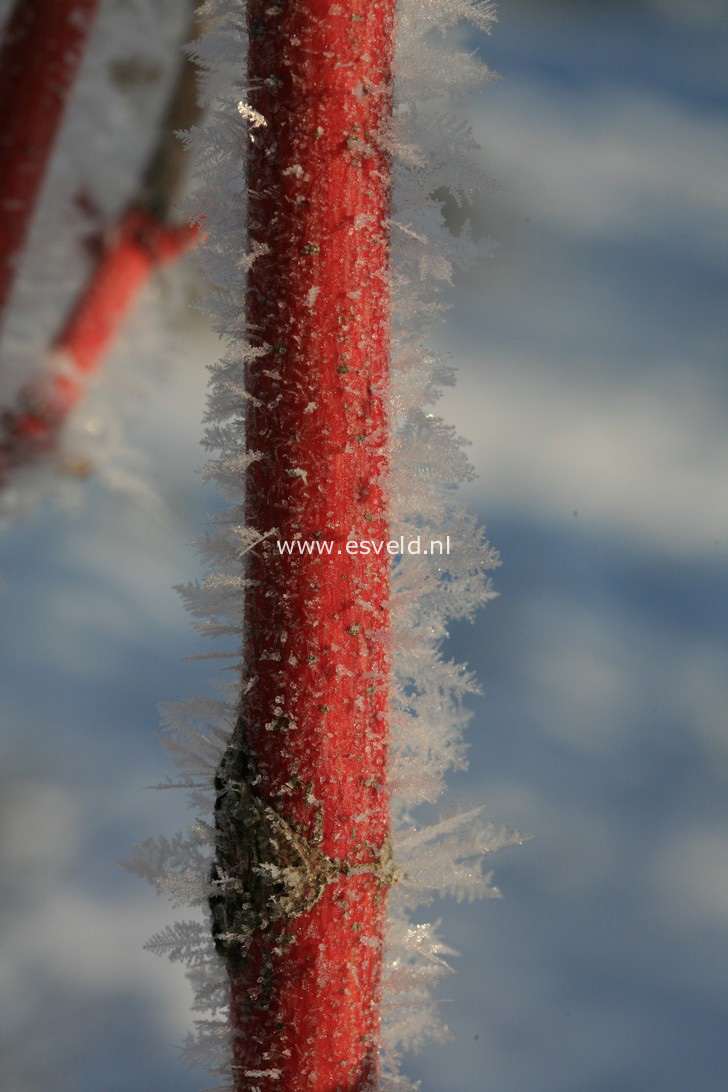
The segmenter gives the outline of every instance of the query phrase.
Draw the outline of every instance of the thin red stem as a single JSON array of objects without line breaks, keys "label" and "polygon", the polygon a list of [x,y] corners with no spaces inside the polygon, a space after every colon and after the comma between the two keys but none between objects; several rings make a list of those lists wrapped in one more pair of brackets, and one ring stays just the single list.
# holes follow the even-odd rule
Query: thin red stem
[{"label": "thin red stem", "polygon": [[51,153],[98,5],[98,0],[18,0],[5,27],[0,54],[0,326],[2,321]]},{"label": "thin red stem", "polygon": [[59,432],[70,413],[82,397],[87,379],[96,371],[117,334],[120,325],[147,279],[160,265],[173,260],[186,250],[197,237],[193,227],[161,225],[152,214],[142,209],[132,209],[126,213],[117,229],[109,235],[85,290],[51,346],[56,370],[30,382],[21,390],[17,408],[4,414],[0,423],[0,484],[5,472],[53,449]]},{"label": "thin red stem", "polygon": [[[107,232],[99,246],[99,256],[84,289],[50,348],[54,370],[27,383],[21,390],[15,407],[0,414],[0,486],[10,470],[54,449],[65,420],[83,396],[86,380],[98,369],[143,284],[159,266],[178,257],[197,240],[197,228],[168,222],[184,172],[186,153],[175,132],[191,126],[198,119],[194,66],[183,60],[157,144],[140,181],[139,196],[113,231]],[[61,91],[70,69],[57,73],[56,53],[65,44],[70,52],[63,62],[70,67],[82,49],[81,30],[87,31],[97,0],[72,3],[54,0],[32,0],[13,9],[0,72],[0,87],[8,91],[0,111],[0,122],[5,116],[10,88],[26,66],[37,83],[17,116],[11,112],[9,135],[0,147],[0,166],[9,168],[1,177],[26,202],[22,206],[29,218],[32,208],[23,191],[24,177],[31,176],[39,186],[42,174],[36,177],[42,156],[48,157],[53,136],[45,119],[35,118],[52,92],[42,81],[54,77]],[[7,254],[17,256],[24,240],[22,217],[0,219],[0,241],[7,241]],[[16,117],[31,125],[31,136],[24,144]],[[63,104],[58,98],[51,103],[58,124]],[[40,62],[49,63],[48,71],[39,71]],[[197,26],[191,13],[190,36]]]}]

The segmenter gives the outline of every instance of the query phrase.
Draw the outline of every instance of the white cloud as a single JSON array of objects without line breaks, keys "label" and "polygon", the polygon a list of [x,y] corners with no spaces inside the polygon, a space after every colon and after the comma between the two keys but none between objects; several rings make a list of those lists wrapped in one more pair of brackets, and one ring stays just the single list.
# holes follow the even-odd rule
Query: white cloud
[{"label": "white cloud", "polygon": [[658,15],[662,16],[684,25],[709,28],[715,26],[721,28],[725,27],[726,10],[724,0],[690,0],[690,4],[682,0],[648,0],[648,6],[652,7]]},{"label": "white cloud", "polygon": [[[483,146],[483,163],[501,186],[488,201],[490,228],[505,242],[483,281],[485,321],[481,320],[485,359],[459,359],[461,378],[457,390],[444,392],[442,415],[473,443],[469,454],[481,479],[466,490],[468,500],[558,522],[579,518],[577,523],[669,555],[724,552],[728,541],[728,437],[723,376],[720,370],[723,321],[719,313],[700,323],[703,302],[681,269],[665,269],[665,253],[723,263],[728,255],[728,142],[722,118],[640,90],[596,85],[586,89],[510,79],[489,90],[470,111],[476,135]],[[628,249],[618,264],[601,263],[602,248],[614,241],[642,243],[651,256],[640,277],[631,266]],[[495,325],[493,346],[488,348],[488,317]],[[682,304],[688,311],[684,325],[675,310]]]},{"label": "white cloud", "polygon": [[190,1026],[191,989],[185,980],[182,968],[143,951],[143,945],[152,933],[165,927],[172,918],[167,903],[144,894],[122,900],[84,894],[64,885],[48,892],[6,929],[7,956],[5,960],[4,981],[5,1002],[24,989],[37,972],[29,973],[34,968],[43,968],[43,978],[89,994],[130,993],[153,1003],[161,1024],[161,1032],[183,1038]]},{"label": "white cloud", "polygon": [[728,142],[723,121],[669,100],[631,88],[609,87],[560,89],[513,82],[498,100],[497,108],[483,97],[470,110],[476,138],[482,144],[487,171],[519,196],[522,206],[535,222],[584,239],[664,239],[677,237],[719,258],[726,256],[728,233],[724,230],[728,211],[728,191],[723,181],[728,173]]},{"label": "white cloud", "polygon": [[487,370],[470,362],[457,389],[445,392],[440,409],[473,444],[468,453],[481,479],[465,489],[466,495],[491,509],[496,505],[556,521],[575,518],[606,533],[639,542],[659,552],[679,554],[691,551],[714,553],[728,545],[728,443],[724,412],[718,392],[697,387],[690,376],[666,369],[652,385],[636,380],[608,385],[588,380],[580,384],[559,369],[558,362],[541,361],[541,368],[490,357]]},{"label": "white cloud", "polygon": [[[116,812],[136,798],[125,779],[97,791],[107,810],[95,812],[92,788],[80,791],[42,774],[27,776],[12,755],[6,761],[0,817],[0,869],[8,890],[2,906],[4,970],[0,998],[8,1006],[16,989],[28,993],[28,983],[47,979],[86,991],[103,993],[129,991],[159,999],[167,1027],[184,1028],[189,1017],[179,995],[181,974],[165,961],[157,961],[141,948],[151,933],[165,926],[173,916],[168,903],[138,881],[129,879],[129,891],[89,893],[86,887],[92,869],[102,877],[110,864],[90,858],[89,837],[97,814],[106,822],[117,819]],[[82,873],[84,886],[74,883],[73,876]],[[42,975],[28,973],[31,967],[43,968]]]},{"label": "white cloud", "polygon": [[[75,790],[41,774],[26,776],[11,756],[4,768],[3,806],[0,812],[0,872],[5,886],[0,914],[3,936],[0,979],[1,1083],[7,1088],[32,1090],[49,1087],[58,1054],[70,1063],[82,1053],[83,1023],[93,1011],[121,1011],[128,1002],[149,1013],[159,1043],[182,1042],[190,1027],[191,990],[181,966],[158,958],[142,949],[147,939],[174,919],[168,901],[129,877],[129,889],[115,882],[113,892],[103,888],[108,862],[95,857],[89,843],[91,813],[107,824],[116,815],[88,808],[90,791]],[[106,789],[116,807],[131,799],[123,783]],[[95,877],[98,889],[90,892],[87,886]]]},{"label": "white cloud", "polygon": [[56,869],[70,861],[77,840],[81,808],[80,803],[64,785],[39,779],[24,779],[3,785],[2,799],[0,803],[0,858],[3,870],[8,869],[17,875],[18,868],[27,871],[52,866]]},{"label": "white cloud", "polygon": [[677,921],[683,926],[687,919],[691,926],[710,925],[728,929],[728,844],[724,825],[704,826],[696,824],[680,832],[664,844],[652,870],[656,898],[662,916]]},{"label": "white cloud", "polygon": [[667,623],[659,616],[653,621],[628,611],[605,610],[603,599],[589,605],[580,602],[581,584],[569,595],[531,597],[518,623],[526,637],[522,650],[522,676],[543,720],[542,732],[572,750],[576,756],[620,763],[638,740],[668,731],[691,747],[696,764],[704,764],[713,777],[728,779],[728,741],[725,730],[728,687],[724,671],[725,649],[708,639],[694,636],[688,640],[679,618]]}]

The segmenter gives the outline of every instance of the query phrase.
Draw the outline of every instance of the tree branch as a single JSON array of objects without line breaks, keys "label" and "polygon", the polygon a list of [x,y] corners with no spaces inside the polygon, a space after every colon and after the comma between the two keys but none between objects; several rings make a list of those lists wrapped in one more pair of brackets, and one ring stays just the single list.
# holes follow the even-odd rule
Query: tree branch
[{"label": "tree branch", "polygon": [[[246,474],[246,520],[265,540],[248,554],[244,657],[249,669],[238,722],[217,776],[217,859],[212,878],[220,893],[211,899],[215,940],[225,956],[232,989],[233,1069],[235,1091],[292,1092],[373,1089],[378,1071],[380,976],[387,886],[393,881],[388,849],[389,809],[387,788],[390,560],[387,553],[352,556],[345,550],[348,538],[388,539],[388,519],[384,480],[387,471],[390,332],[389,222],[391,173],[388,145],[394,0],[329,5],[328,0],[292,0],[284,6],[249,0],[249,102],[238,109],[249,122],[248,199],[250,248],[257,255],[248,277],[247,318],[253,359],[247,370],[246,448],[253,461]],[[276,540],[333,541],[332,554],[279,554]]]},{"label": "tree branch", "polygon": [[62,121],[68,96],[75,79],[98,5],[98,0],[17,0],[5,29],[0,54],[0,328],[55,140]]},{"label": "tree branch", "polygon": [[169,222],[179,188],[184,180],[187,152],[175,133],[194,124],[199,114],[195,91],[196,73],[190,60],[183,58],[158,141],[141,179],[138,199],[126,210],[116,228],[101,238],[100,252],[84,290],[51,345],[52,371],[30,381],[21,389],[16,407],[0,415],[0,485],[15,468],[53,450],[68,415],[81,400],[89,377],[97,370],[145,282],[162,265],[175,260],[197,240],[197,227]]}]

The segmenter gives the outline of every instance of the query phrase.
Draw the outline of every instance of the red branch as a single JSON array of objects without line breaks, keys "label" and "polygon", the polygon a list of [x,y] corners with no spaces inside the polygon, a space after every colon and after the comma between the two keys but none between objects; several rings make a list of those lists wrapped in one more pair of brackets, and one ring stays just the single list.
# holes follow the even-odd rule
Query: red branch
[{"label": "red branch", "polygon": [[0,420],[0,484],[7,471],[53,449],[59,433],[69,414],[82,397],[86,381],[98,368],[106,351],[113,342],[121,322],[130,309],[137,294],[148,278],[159,266],[176,258],[196,240],[196,229],[186,226],[167,226],[158,222],[154,215],[142,209],[132,209],[126,213],[117,229],[109,235],[88,284],[52,346],[52,358],[57,370],[27,384],[21,391],[17,408],[4,414]]},{"label": "red branch", "polygon": [[98,5],[98,0],[17,0],[5,29],[0,55],[0,325],[3,318],[48,162]]},{"label": "red branch", "polygon": [[[0,487],[13,469],[55,449],[60,431],[72,410],[82,398],[87,379],[99,367],[144,282],[161,265],[178,257],[198,238],[196,228],[168,222],[184,173],[186,153],[175,132],[193,125],[198,115],[193,64],[182,62],[158,140],[139,184],[139,195],[114,230],[106,233],[97,262],[81,295],[51,346],[50,359],[52,370],[27,382],[20,392],[15,407],[0,414]],[[48,138],[22,141],[23,130],[11,110],[10,135],[0,150],[0,165],[9,164],[8,185],[15,186],[28,220],[33,205],[23,188],[25,178],[31,174],[37,191],[53,140],[45,119],[34,117],[52,93],[39,77],[59,76],[53,66],[39,73],[38,65],[71,50],[64,63],[71,65],[74,42],[77,53],[81,51],[80,29],[87,28],[97,0],[72,3],[50,0],[50,18],[45,0],[28,0],[14,9],[0,73],[0,88],[7,91],[0,113],[2,122],[9,104],[9,90],[26,63],[33,83],[18,116]],[[0,247],[0,258],[9,254],[15,262],[27,227],[19,228],[21,217],[0,217],[0,241],[8,240],[7,251]],[[194,36],[196,26],[191,5],[189,36]],[[52,101],[59,119],[63,101]]]},{"label": "red branch", "polygon": [[[245,920],[239,890],[254,907],[261,888],[259,849],[275,874],[287,867],[298,877],[303,892],[270,920],[257,919],[249,947],[215,934],[226,959],[232,987],[233,1069],[236,1092],[357,1092],[374,1087],[378,1069],[379,999],[386,892],[391,879],[387,788],[389,642],[388,637],[389,558],[386,552],[348,555],[347,539],[387,540],[388,520],[383,478],[387,469],[387,401],[390,347],[389,232],[391,169],[388,151],[394,0],[291,0],[285,5],[249,0],[249,103],[266,121],[250,115],[249,206],[250,243],[260,251],[249,276],[248,318],[253,344],[266,350],[248,368],[247,447],[260,456],[247,473],[246,521],[263,534],[275,528],[279,539],[332,540],[332,555],[281,556],[272,537],[249,554],[245,654],[249,679],[235,733],[218,778],[218,874],[224,896],[212,899],[213,922]],[[290,833],[266,839],[238,801],[240,794],[266,804]]]}]

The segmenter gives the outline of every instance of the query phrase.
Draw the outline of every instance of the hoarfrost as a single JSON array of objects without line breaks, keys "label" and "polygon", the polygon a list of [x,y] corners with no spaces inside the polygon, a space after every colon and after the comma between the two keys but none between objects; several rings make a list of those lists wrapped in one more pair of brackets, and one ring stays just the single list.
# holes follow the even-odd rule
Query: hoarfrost
[{"label": "hoarfrost", "polygon": [[243,118],[250,122],[252,128],[258,128],[267,126],[267,122],[263,115],[261,114],[248,104],[241,101],[237,105],[238,111]]},{"label": "hoarfrost", "polygon": [[[390,505],[392,537],[441,539],[446,528],[454,547],[450,555],[435,558],[404,554],[393,564],[390,602],[394,661],[390,708],[393,845],[399,882],[390,889],[384,972],[381,1092],[405,1092],[416,1089],[400,1071],[400,1051],[419,1047],[427,1038],[447,1038],[432,990],[450,970],[451,949],[439,938],[439,923],[412,925],[408,911],[445,892],[459,899],[499,895],[481,864],[485,856],[522,839],[483,821],[480,808],[423,826],[416,809],[442,797],[448,772],[467,765],[463,733],[470,716],[463,702],[478,686],[465,666],[444,660],[441,650],[449,619],[468,618],[495,594],[488,573],[500,563],[475,520],[455,498],[454,489],[472,475],[460,438],[430,410],[453,375],[448,361],[432,351],[427,340],[447,309],[441,294],[455,267],[470,262],[475,249],[467,229],[456,238],[448,232],[435,193],[445,187],[457,202],[467,200],[484,181],[472,163],[473,140],[466,126],[447,112],[446,100],[490,76],[485,67],[453,48],[444,33],[465,18],[486,31],[494,19],[493,5],[475,0],[399,0],[394,111],[390,136],[394,175],[392,230],[394,313]],[[212,635],[233,635],[232,667],[240,671],[242,593],[241,558],[262,539],[242,519],[240,474],[244,466],[245,369],[263,350],[248,347],[242,307],[245,274],[264,244],[245,238],[243,149],[238,138],[240,113],[245,113],[245,12],[242,0],[207,0],[202,9],[209,31],[193,48],[206,76],[202,95],[209,105],[209,123],[189,137],[197,154],[201,184],[192,215],[204,210],[207,241],[201,256],[210,287],[209,310],[214,325],[230,346],[212,371],[204,446],[221,454],[204,470],[234,502],[198,547],[211,567],[206,581],[180,589],[198,624]],[[214,769],[234,721],[237,696],[226,702],[185,704],[165,711],[168,745],[188,787],[205,792],[212,810]],[[146,843],[134,867],[179,898],[187,888],[193,902],[204,900],[212,853],[208,838],[198,826],[186,839]],[[196,992],[195,1009],[224,1010],[226,989],[222,962],[213,958],[203,928],[182,923],[151,939],[149,949],[187,962]],[[222,1075],[228,1071],[229,1031],[223,1020],[199,1021],[185,1048],[185,1059]],[[288,475],[305,478],[306,470],[296,467]]]},{"label": "hoarfrost", "polygon": [[306,299],[306,306],[312,309],[320,292],[319,286],[312,286],[310,290],[308,291]]}]

